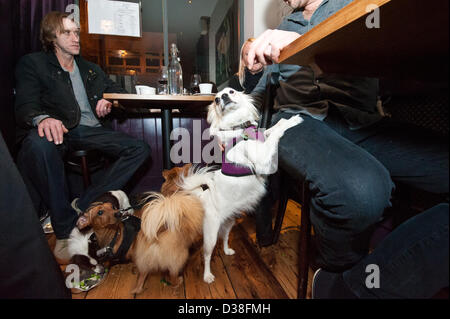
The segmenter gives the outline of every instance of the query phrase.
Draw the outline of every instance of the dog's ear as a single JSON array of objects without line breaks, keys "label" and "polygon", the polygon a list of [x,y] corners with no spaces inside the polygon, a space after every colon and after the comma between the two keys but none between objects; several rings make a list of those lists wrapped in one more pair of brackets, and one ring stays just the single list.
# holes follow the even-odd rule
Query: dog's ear
[{"label": "dog's ear", "polygon": [[89,226],[90,226],[91,222],[90,223],[90,218],[89,218],[84,214],[82,214],[78,219],[76,225],[79,230],[81,230]]},{"label": "dog's ear", "polygon": [[166,181],[170,173],[170,171],[165,169],[162,171],[162,176],[163,176]]},{"label": "dog's ear", "polygon": [[162,174],[165,180],[168,181],[174,179],[178,174],[176,166],[175,168],[168,170],[164,170]]}]

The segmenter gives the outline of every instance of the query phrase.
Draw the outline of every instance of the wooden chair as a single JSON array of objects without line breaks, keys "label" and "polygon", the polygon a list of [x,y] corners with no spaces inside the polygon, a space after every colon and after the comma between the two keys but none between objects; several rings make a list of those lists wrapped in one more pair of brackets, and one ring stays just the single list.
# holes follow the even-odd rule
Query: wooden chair
[{"label": "wooden chair", "polygon": [[310,262],[311,235],[310,206],[311,197],[308,184],[306,180],[291,178],[287,172],[280,167],[279,169],[280,175],[280,186],[281,184],[279,201],[273,233],[273,244],[276,244],[279,238],[288,200],[290,198],[301,204],[300,225],[300,237],[298,245],[298,285],[297,289],[298,293],[298,298],[306,298],[308,282],[308,274]]},{"label": "wooden chair", "polygon": [[[309,262],[311,235],[310,210],[309,206],[311,197],[309,190],[309,186],[306,180],[292,178],[282,167],[279,167],[280,181],[280,185],[277,214],[273,231],[272,244],[274,244],[278,241],[287,204],[289,197],[302,204],[300,226],[301,224],[298,256],[298,298],[306,298],[308,279]],[[261,128],[268,128],[273,110],[274,99],[276,87],[271,84],[271,72],[267,76],[267,83],[262,110],[262,114],[259,126]]]},{"label": "wooden chair", "polygon": [[108,166],[108,160],[101,154],[97,151],[93,150],[89,151],[85,150],[78,150],[70,153],[65,161],[66,167],[69,171],[73,172],[82,176],[84,188],[87,188],[91,183],[91,175],[95,172],[99,170]]}]

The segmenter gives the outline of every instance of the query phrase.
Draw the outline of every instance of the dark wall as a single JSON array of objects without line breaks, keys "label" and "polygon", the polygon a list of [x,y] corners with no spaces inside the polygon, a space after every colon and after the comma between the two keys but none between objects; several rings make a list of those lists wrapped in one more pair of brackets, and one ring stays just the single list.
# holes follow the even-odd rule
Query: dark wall
[{"label": "dark wall", "polygon": [[13,7],[16,1],[6,0],[0,0],[0,42],[2,45],[2,51],[0,61],[0,130],[11,153],[14,153],[14,141],[15,137],[14,128],[13,93],[14,82],[13,71],[15,57],[14,52],[13,29]]},{"label": "dark wall", "polygon": [[14,87],[14,68],[19,58],[27,53],[39,51],[41,47],[39,39],[39,35],[40,23],[43,17],[50,11],[65,11],[68,4],[74,3],[74,0],[0,0],[0,40],[2,51],[0,62],[0,129],[10,151],[14,156],[16,150],[15,145],[15,126],[13,101],[14,101],[13,89]]}]

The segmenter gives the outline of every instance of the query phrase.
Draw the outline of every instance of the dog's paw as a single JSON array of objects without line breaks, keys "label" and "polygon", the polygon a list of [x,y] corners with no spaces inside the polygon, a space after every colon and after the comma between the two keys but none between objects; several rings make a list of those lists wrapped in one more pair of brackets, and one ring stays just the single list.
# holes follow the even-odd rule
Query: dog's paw
[{"label": "dog's paw", "polygon": [[290,128],[299,124],[304,121],[303,120],[299,115],[298,115],[294,115],[296,116],[293,116],[289,119],[288,119],[286,123],[283,123],[286,125],[286,129]]},{"label": "dog's paw", "polygon": [[129,293],[133,295],[136,294],[136,295],[142,293],[144,289],[142,288],[144,287],[137,287],[135,288]]},{"label": "dog's paw", "polygon": [[280,127],[284,126],[284,124],[287,120],[288,119],[281,118],[275,125],[270,128],[269,128],[264,131],[264,135],[266,138],[272,134],[272,132],[276,130]]},{"label": "dog's paw", "polygon": [[230,248],[226,248],[225,250],[224,248],[224,253],[227,255],[234,255],[235,253],[235,251],[234,250]]},{"label": "dog's paw", "polygon": [[207,273],[209,274],[204,274],[204,278],[203,278],[206,283],[211,284],[213,281],[214,283],[215,277],[212,273]]},{"label": "dog's paw", "polygon": [[171,278],[170,281],[172,284],[172,288],[177,288],[181,285],[182,285],[184,281],[183,276],[179,276],[175,278]]}]

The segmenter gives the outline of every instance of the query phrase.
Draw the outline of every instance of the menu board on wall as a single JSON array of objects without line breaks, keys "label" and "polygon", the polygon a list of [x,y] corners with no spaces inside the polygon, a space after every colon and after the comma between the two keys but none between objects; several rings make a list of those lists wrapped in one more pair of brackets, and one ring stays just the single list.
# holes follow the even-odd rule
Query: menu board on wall
[{"label": "menu board on wall", "polygon": [[88,3],[88,29],[90,34],[99,34],[125,36],[141,37],[141,27],[140,4],[138,3],[120,1],[100,0],[90,0]]}]

